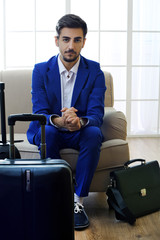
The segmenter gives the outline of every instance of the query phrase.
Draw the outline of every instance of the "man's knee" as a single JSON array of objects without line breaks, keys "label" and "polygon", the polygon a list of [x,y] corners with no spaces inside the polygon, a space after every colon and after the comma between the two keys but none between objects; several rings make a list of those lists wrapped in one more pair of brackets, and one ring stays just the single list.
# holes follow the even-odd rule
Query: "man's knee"
[{"label": "man's knee", "polygon": [[102,135],[100,128],[95,126],[87,126],[89,127],[85,127],[83,130],[84,134],[88,135],[89,137],[98,136],[96,137],[101,137]]},{"label": "man's knee", "polygon": [[103,139],[103,138],[100,128],[99,128],[95,126],[87,126],[89,127],[85,127],[82,132],[82,136],[84,137],[82,137],[86,142],[89,141],[87,142],[92,142],[93,144],[94,145],[101,144],[101,143]]},{"label": "man's knee", "polygon": [[[46,125],[45,128],[45,140],[47,144],[47,148],[49,144],[50,145],[53,145],[56,141],[58,138],[58,130],[53,127],[54,126]],[[39,129],[39,130],[35,137],[35,144],[38,146],[40,146],[41,140],[41,129]]]},{"label": "man's knee", "polygon": [[48,125],[46,125],[45,128],[46,138],[46,142],[52,142],[57,140],[58,136],[58,129],[55,128],[55,127]]},{"label": "man's knee", "polygon": [[49,125],[46,125],[45,128],[46,135],[56,135],[58,133],[58,129],[53,126]]}]

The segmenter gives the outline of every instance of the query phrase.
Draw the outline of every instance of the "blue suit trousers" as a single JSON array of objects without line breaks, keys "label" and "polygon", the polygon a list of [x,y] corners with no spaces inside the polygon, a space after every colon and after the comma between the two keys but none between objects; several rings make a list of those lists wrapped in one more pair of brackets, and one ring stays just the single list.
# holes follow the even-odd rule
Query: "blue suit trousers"
[{"label": "blue suit trousers", "polygon": [[[61,158],[59,153],[60,149],[67,148],[71,148],[75,149],[79,151],[79,155],[77,163],[76,170],[75,178],[76,180],[75,191],[78,196],[83,197],[88,196],[90,185],[96,168],[99,160],[100,150],[103,138],[100,128],[93,126],[87,126],[78,131],[73,132],[65,131],[61,131],[55,127],[51,125],[45,125],[46,133],[47,156],[53,159],[59,159]],[[35,144],[40,148],[41,132],[40,129],[34,139]]]}]

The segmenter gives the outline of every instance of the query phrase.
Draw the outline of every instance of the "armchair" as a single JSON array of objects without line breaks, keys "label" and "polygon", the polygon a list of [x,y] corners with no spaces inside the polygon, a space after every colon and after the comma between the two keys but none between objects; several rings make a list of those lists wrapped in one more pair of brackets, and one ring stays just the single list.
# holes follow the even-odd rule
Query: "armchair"
[{"label": "armchair", "polygon": [[[119,111],[117,111],[113,108],[114,102],[113,80],[111,74],[107,72],[104,72],[107,89],[105,95],[105,111],[104,120],[103,124],[101,128],[104,136],[104,141],[102,144],[100,157],[98,165],[91,184],[90,191],[93,192],[105,192],[109,183],[109,175],[110,171],[115,169],[123,165],[123,163],[129,160],[129,151],[128,144],[126,140],[127,130],[126,131],[127,124],[126,119],[123,113]],[[28,69],[23,70],[5,70],[0,72],[0,81],[5,83],[5,91],[6,113],[6,118],[11,114],[32,112],[31,95],[31,80],[32,70]],[[15,144],[20,152],[22,158],[34,159],[39,158],[38,148],[34,145],[29,144],[26,137],[26,132],[28,128],[28,123],[21,122],[16,124],[15,129],[15,139],[23,139],[25,142]],[[74,172],[75,172],[77,157],[78,159],[78,151],[71,149],[62,149],[60,153],[62,158],[68,162],[71,166]]]}]

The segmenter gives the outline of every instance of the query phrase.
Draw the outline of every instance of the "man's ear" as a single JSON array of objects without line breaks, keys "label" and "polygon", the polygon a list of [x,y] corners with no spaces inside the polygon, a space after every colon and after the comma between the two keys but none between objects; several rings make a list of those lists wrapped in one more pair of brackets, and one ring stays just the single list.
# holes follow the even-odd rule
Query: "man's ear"
[{"label": "man's ear", "polygon": [[83,44],[82,48],[85,46],[86,38],[84,38]]},{"label": "man's ear", "polygon": [[55,44],[58,48],[59,46],[59,37],[57,36],[55,36]]}]

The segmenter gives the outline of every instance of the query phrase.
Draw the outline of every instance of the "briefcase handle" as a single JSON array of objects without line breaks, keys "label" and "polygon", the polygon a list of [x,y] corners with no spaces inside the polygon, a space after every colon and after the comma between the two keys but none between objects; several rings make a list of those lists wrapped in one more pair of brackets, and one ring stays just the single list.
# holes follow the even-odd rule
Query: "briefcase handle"
[{"label": "briefcase handle", "polygon": [[18,114],[10,115],[8,118],[8,124],[10,127],[10,142],[9,153],[9,157],[10,159],[14,159],[15,158],[15,154],[14,137],[14,126],[16,121],[39,121],[41,125],[41,159],[45,159],[46,157],[46,150],[45,135],[45,131],[46,117],[44,115],[40,114],[37,114],[26,113],[22,114]]},{"label": "briefcase handle", "polygon": [[145,164],[146,162],[146,160],[142,159],[135,159],[127,161],[124,165],[125,168],[128,168],[130,164],[137,162],[141,162],[141,164]]}]

